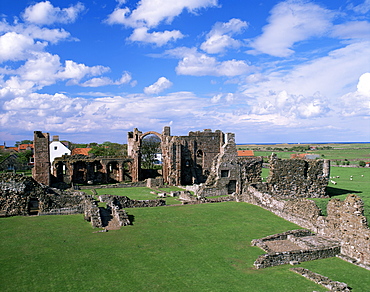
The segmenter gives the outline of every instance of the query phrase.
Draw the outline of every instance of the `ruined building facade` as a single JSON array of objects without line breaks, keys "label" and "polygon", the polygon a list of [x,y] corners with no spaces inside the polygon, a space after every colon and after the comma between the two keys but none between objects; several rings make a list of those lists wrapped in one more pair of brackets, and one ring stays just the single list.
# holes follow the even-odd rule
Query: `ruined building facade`
[{"label": "ruined building facade", "polygon": [[141,168],[141,150],[143,138],[148,135],[153,134],[157,136],[161,141],[162,163],[162,174],[164,182],[170,185],[187,185],[204,183],[211,171],[213,161],[216,156],[220,154],[225,141],[226,134],[219,130],[213,131],[209,130],[190,132],[188,136],[171,136],[170,131],[170,127],[164,127],[162,134],[152,131],[143,133],[137,129],[128,133],[128,157],[101,157],[77,155],[72,156],[66,155],[55,159],[53,163],[53,171],[50,177],[49,146],[49,134],[37,131],[34,133],[35,151],[35,165],[34,178],[39,182],[49,185],[53,182],[62,182],[67,184],[78,183],[86,184],[87,183],[110,183],[128,181],[137,182],[144,179],[143,172]]},{"label": "ruined building facade", "polygon": [[[109,183],[114,183],[127,181],[138,182],[146,178],[141,167],[141,155],[143,139],[148,135],[155,135],[161,140],[162,164],[162,174],[164,183],[171,185],[200,185],[197,194],[201,196],[239,194],[246,192],[249,184],[261,182],[262,159],[258,157],[246,158],[237,156],[234,133],[224,133],[220,130],[212,131],[207,129],[203,131],[189,132],[188,136],[171,136],[170,127],[164,127],[162,133],[151,131],[144,133],[135,128],[132,132],[128,132],[128,157],[102,157],[78,155],[65,155],[54,160],[52,176],[50,175],[49,148],[49,133],[34,132],[35,156],[34,178],[39,182],[48,185],[52,182],[60,182],[70,185],[74,183],[86,184]],[[300,197],[324,197],[329,176],[329,160],[308,160],[296,159],[282,160],[272,156],[270,160],[270,174],[267,184],[263,185],[267,192],[276,197],[286,199]]]},{"label": "ruined building facade", "polygon": [[164,182],[170,185],[186,185],[197,184],[205,182],[211,170],[213,160],[221,151],[222,147],[225,142],[225,135],[221,130],[212,131],[207,129],[203,131],[189,132],[188,136],[171,136],[170,131],[170,127],[164,127],[162,134],[152,131],[143,133],[137,129],[128,133],[128,156],[132,159],[131,172],[133,182],[142,180],[141,159],[141,150],[143,138],[151,134],[155,135],[161,140],[162,162],[162,171]]}]

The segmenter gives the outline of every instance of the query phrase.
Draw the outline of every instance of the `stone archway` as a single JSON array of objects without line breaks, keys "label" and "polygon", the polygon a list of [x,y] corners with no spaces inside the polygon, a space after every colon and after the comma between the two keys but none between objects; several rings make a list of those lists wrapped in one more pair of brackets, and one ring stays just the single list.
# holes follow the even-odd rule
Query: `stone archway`
[{"label": "stone archway", "polygon": [[162,136],[158,133],[153,131],[149,131],[141,135],[140,140],[140,159],[141,163],[140,166],[140,180],[144,180],[150,178],[155,178],[162,177]]},{"label": "stone archway", "polygon": [[146,136],[150,135],[154,135],[160,139],[163,163],[162,164],[162,176],[165,177],[165,158],[163,156],[166,151],[164,144],[164,135],[154,131],[150,131],[143,133],[135,128],[133,132],[128,132],[128,154],[133,160],[131,165],[131,169],[132,181],[139,181],[146,178],[142,170],[142,146],[143,140]]},{"label": "stone archway", "polygon": [[112,182],[116,183],[122,181],[122,180],[120,177],[120,170],[119,163],[116,161],[110,161],[107,165],[107,178],[108,182]]}]

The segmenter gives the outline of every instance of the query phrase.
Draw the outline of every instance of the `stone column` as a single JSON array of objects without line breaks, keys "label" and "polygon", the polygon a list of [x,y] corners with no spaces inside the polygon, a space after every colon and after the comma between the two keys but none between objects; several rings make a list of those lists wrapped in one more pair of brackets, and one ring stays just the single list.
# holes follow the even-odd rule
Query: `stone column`
[{"label": "stone column", "polygon": [[49,138],[49,133],[43,133],[40,131],[34,131],[34,167],[32,171],[32,175],[34,179],[38,182],[49,186],[51,182],[50,165],[50,161]]}]

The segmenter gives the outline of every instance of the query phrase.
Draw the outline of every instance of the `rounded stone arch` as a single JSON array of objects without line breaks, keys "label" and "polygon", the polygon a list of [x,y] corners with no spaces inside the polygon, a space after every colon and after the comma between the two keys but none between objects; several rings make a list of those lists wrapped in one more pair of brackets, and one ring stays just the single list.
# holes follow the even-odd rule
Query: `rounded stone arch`
[{"label": "rounded stone arch", "polygon": [[140,139],[140,144],[142,140],[147,136],[152,134],[158,137],[161,141],[161,143],[163,142],[162,135],[160,133],[153,131],[149,131],[141,135],[139,139]]}]

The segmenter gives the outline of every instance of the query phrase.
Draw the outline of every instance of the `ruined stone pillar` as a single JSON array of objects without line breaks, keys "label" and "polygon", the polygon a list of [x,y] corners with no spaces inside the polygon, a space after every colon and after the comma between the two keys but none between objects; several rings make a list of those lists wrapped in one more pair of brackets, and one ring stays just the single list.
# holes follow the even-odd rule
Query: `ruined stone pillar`
[{"label": "ruined stone pillar", "polygon": [[118,178],[119,182],[125,181],[124,180],[124,168],[123,164],[118,164],[119,170],[119,174]]},{"label": "ruined stone pillar", "polygon": [[40,131],[34,131],[34,166],[32,170],[32,175],[34,179],[38,182],[49,186],[51,182],[50,165],[50,161],[49,138],[49,133],[43,133]]},{"label": "ruined stone pillar", "polygon": [[176,143],[175,145],[176,149],[176,157],[175,164],[176,168],[175,173],[175,179],[176,185],[181,185],[181,162],[182,156],[181,145],[180,143]]},{"label": "ruined stone pillar", "polygon": [[141,138],[142,132],[140,132],[136,127],[133,132],[129,132],[128,135],[128,156],[133,159],[133,161],[131,165],[131,173],[132,181],[137,183],[140,179],[141,165],[141,153],[140,149],[141,145]]}]

